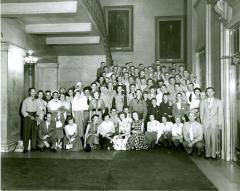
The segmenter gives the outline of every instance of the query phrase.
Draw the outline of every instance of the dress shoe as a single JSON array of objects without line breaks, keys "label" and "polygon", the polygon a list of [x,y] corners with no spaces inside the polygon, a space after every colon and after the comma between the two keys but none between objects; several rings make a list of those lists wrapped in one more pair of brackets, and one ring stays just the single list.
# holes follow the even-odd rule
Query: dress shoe
[{"label": "dress shoe", "polygon": [[31,148],[31,151],[38,151],[38,149],[36,148]]},{"label": "dress shoe", "polygon": [[210,159],[210,157],[206,157],[205,155],[205,159],[208,159],[206,160]]},{"label": "dress shoe", "polygon": [[24,149],[23,153],[27,153],[29,151]]},{"label": "dress shoe", "polygon": [[217,161],[217,157],[212,157],[212,161],[213,160]]}]

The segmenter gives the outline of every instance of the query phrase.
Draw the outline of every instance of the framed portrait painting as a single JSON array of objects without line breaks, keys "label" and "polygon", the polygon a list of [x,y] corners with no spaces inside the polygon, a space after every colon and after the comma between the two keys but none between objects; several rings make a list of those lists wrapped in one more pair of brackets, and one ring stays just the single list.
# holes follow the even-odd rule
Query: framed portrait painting
[{"label": "framed portrait painting", "polygon": [[106,6],[105,8],[104,6],[105,19],[107,27],[108,37],[109,44],[112,51],[133,51],[133,6]]},{"label": "framed portrait painting", "polygon": [[173,16],[175,17],[155,17],[155,54],[156,60],[159,60],[165,62],[184,62],[184,18],[182,17],[177,17]]}]

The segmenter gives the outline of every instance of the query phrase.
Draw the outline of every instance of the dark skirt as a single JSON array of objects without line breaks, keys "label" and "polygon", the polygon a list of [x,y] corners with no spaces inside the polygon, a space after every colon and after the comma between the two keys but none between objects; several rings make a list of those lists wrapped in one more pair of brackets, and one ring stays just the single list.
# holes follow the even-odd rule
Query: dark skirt
[{"label": "dark skirt", "polygon": [[[71,144],[72,144],[72,148],[70,149],[67,150],[69,151],[79,151],[83,150],[83,148],[81,140],[79,136],[76,136],[75,139]],[[63,140],[64,149],[66,149],[66,145],[69,143],[67,137],[65,136]]]},{"label": "dark skirt", "polygon": [[99,144],[102,149],[107,150],[109,146],[111,149],[113,147],[113,143],[107,138],[102,136],[103,135],[99,135]]},{"label": "dark skirt", "polygon": [[56,131],[57,139],[62,139],[64,137],[64,133],[63,128],[57,128]]}]

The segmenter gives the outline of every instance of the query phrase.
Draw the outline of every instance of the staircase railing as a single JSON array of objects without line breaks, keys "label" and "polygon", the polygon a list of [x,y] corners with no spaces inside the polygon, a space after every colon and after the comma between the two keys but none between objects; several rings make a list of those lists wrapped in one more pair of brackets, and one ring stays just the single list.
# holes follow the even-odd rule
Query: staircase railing
[{"label": "staircase railing", "polygon": [[89,12],[91,17],[92,17],[92,21],[96,26],[100,33],[102,42],[103,42],[105,55],[106,55],[106,61],[107,65],[112,65],[112,57],[110,47],[108,42],[108,38],[106,24],[104,15],[102,6],[101,5],[99,0],[82,0],[83,3]]}]

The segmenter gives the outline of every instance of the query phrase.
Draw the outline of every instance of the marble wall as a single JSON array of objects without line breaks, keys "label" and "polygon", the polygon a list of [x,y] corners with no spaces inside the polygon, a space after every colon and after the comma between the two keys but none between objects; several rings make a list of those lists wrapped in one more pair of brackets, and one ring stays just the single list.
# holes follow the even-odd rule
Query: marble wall
[{"label": "marble wall", "polygon": [[20,112],[20,106],[23,98],[24,82],[23,78],[24,76],[24,57],[27,52],[23,49],[18,47],[12,44],[6,43],[1,43],[2,47],[1,51],[2,55],[1,60],[1,82],[2,80],[1,87],[2,92],[1,103],[2,103],[1,108],[2,117],[1,122],[1,151],[8,151],[14,148],[16,142],[20,139],[21,129],[21,118],[19,114]]},{"label": "marble wall", "polygon": [[29,35],[25,33],[24,24],[16,19],[2,18],[1,21],[1,104],[1,116],[2,114],[1,123],[1,151],[6,152],[14,149],[18,140],[21,138],[21,122],[20,107],[25,94],[24,89],[24,58],[26,55],[26,51],[30,50],[34,50],[40,54],[44,54],[44,51],[49,51],[45,47],[44,37],[40,36]]},{"label": "marble wall", "polygon": [[73,86],[77,83],[76,82],[80,81],[85,85],[89,85],[92,81],[96,79],[96,72],[98,67],[100,67],[100,64],[103,60],[105,63],[106,59],[105,55],[94,55],[92,56],[59,56],[58,59],[59,66],[58,73],[58,87],[63,87],[68,88]]},{"label": "marble wall", "polygon": [[58,87],[58,69],[59,65],[56,63],[38,63],[35,68],[35,87],[40,90],[56,90]]}]

